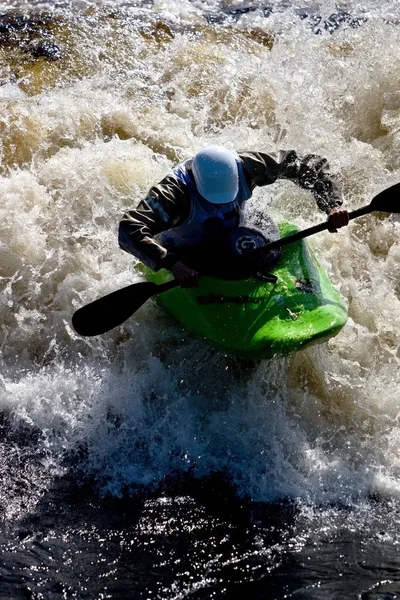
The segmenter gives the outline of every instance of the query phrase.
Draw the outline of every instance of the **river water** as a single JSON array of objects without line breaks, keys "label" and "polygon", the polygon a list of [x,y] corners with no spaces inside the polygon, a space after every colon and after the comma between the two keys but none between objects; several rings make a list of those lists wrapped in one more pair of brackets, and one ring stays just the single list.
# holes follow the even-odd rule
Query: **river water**
[{"label": "river water", "polygon": [[[81,305],[141,278],[133,258],[117,249],[118,218],[176,163],[210,142],[234,148],[273,151],[283,148],[325,156],[342,180],[345,204],[351,211],[368,203],[377,192],[400,180],[400,4],[394,0],[265,2],[164,0],[105,2],[93,0],[49,2],[23,1],[0,2],[0,212],[1,365],[0,382],[0,501],[1,517],[0,598],[157,599],[209,598],[389,600],[400,597],[400,425],[399,421],[400,229],[398,216],[378,212],[355,220],[338,234],[321,233],[308,240],[348,305],[349,321],[337,337],[288,357],[250,364],[225,355],[190,337],[151,300],[121,327],[97,338],[80,338],[71,328],[71,314]],[[283,180],[254,194],[252,208],[307,227],[324,219],[308,193]]]}]

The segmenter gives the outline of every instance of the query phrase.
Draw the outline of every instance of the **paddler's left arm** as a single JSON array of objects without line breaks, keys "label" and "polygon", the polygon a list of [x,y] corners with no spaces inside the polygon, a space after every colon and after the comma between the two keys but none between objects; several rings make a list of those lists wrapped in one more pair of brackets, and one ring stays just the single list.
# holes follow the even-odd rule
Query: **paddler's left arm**
[{"label": "paddler's left arm", "polygon": [[269,154],[261,152],[240,152],[239,155],[242,161],[246,179],[252,190],[256,187],[272,184],[278,179],[287,179],[294,182],[302,188],[312,192],[320,210],[328,214],[329,231],[334,232],[339,228],[348,224],[349,220],[348,211],[342,207],[343,202],[339,183],[335,175],[330,172],[327,160],[312,154],[301,157],[293,151],[281,151],[276,154]]}]

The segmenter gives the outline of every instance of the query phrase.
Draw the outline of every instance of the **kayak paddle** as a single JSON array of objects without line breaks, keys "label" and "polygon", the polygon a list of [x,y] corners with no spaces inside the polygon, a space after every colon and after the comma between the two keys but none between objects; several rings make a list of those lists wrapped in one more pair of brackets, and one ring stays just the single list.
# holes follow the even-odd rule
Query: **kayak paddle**
[{"label": "kayak paddle", "polygon": [[[72,324],[76,332],[83,336],[94,336],[102,334],[120,325],[130,317],[150,298],[178,286],[178,282],[174,279],[162,284],[157,284],[153,282],[138,282],[115,291],[88,304],[77,310],[72,316]],[[376,211],[394,213],[400,213],[400,182],[378,193],[367,206],[360,208],[349,213],[350,220]],[[328,228],[328,221],[319,224],[272,242],[251,252],[248,256],[258,256],[267,251],[298,241]]]},{"label": "kayak paddle", "polygon": [[93,336],[102,334],[112,329],[121,324],[131,316],[151,297],[178,286],[178,282],[174,279],[162,284],[158,284],[151,282],[141,282],[135,283],[115,291],[88,304],[77,310],[73,315],[72,320],[72,324],[76,332],[83,336]]}]

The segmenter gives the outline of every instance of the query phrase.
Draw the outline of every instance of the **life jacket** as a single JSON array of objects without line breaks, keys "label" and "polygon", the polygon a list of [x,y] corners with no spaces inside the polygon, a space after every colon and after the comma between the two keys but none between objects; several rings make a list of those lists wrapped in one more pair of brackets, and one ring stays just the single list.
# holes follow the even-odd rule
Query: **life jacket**
[{"label": "life jacket", "polygon": [[189,214],[185,221],[178,226],[165,231],[157,236],[165,247],[169,249],[176,248],[191,248],[206,243],[211,236],[224,232],[228,232],[243,224],[244,220],[244,203],[251,197],[252,193],[245,178],[241,159],[237,159],[239,178],[239,191],[233,202],[218,205],[210,202],[203,198],[198,192],[194,182],[188,171],[192,160],[186,161],[175,167],[172,171],[175,176],[186,185],[190,195],[190,205]]}]

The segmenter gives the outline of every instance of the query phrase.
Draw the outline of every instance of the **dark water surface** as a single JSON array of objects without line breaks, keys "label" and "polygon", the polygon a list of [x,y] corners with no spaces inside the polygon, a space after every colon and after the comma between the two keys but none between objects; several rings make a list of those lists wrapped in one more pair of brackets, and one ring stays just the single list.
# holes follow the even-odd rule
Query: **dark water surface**
[{"label": "dark water surface", "polygon": [[1,536],[2,557],[1,564],[2,598],[211,598],[235,598],[244,594],[256,599],[310,598],[321,600],[328,598],[395,599],[400,590],[398,540],[393,538],[393,510],[398,518],[398,508],[390,506],[391,520],[381,518],[386,507],[375,500],[363,507],[363,518],[358,508],[313,509],[312,517],[306,510],[289,503],[257,504],[239,501],[229,487],[217,475],[213,480],[181,483],[182,489],[152,498],[101,501],[89,488],[78,488],[72,480],[58,481],[48,490],[33,513],[16,525],[9,523]]}]

